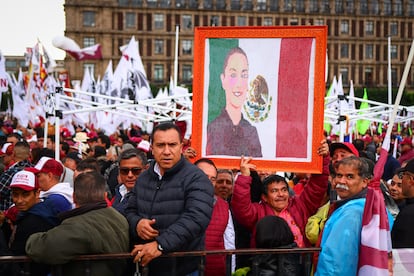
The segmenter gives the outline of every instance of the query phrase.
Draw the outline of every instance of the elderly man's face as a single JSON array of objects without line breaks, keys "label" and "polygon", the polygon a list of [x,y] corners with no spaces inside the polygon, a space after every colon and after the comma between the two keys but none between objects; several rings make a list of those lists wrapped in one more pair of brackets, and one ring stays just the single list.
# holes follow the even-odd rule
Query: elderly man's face
[{"label": "elderly man's face", "polygon": [[402,194],[402,177],[400,178],[401,177],[397,174],[395,174],[388,185],[391,197],[395,200],[400,200],[404,198],[404,197]]},{"label": "elderly man's face", "polygon": [[352,165],[344,164],[339,166],[336,170],[336,174],[334,178],[332,184],[333,188],[341,199],[346,199],[351,197],[357,194],[363,190],[368,184],[368,178],[364,178],[358,174],[358,170],[356,166]]},{"label": "elderly man's face", "polygon": [[232,176],[228,173],[218,173],[217,175],[215,189],[215,194],[226,200],[230,197],[233,191],[233,187]]}]

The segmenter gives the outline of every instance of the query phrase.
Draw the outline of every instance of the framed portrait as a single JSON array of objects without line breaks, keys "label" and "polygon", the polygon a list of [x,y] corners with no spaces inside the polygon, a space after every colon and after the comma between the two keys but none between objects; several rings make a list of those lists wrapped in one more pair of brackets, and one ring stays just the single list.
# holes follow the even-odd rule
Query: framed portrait
[{"label": "framed portrait", "polygon": [[317,173],[322,171],[322,157],[317,155],[317,150],[323,138],[323,127],[327,33],[327,26],[287,26],[283,27],[199,27],[195,29],[193,85],[193,99],[192,146],[197,150],[199,157],[211,158],[218,167],[231,169],[240,167],[240,156],[252,157],[258,170]]}]

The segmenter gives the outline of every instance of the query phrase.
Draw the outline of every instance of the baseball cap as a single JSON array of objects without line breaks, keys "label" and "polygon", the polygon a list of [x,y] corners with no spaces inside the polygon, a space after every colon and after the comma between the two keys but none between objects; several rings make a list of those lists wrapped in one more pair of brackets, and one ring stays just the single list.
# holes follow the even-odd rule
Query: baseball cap
[{"label": "baseball cap", "polygon": [[12,143],[5,143],[1,149],[0,151],[0,155],[11,155],[13,152],[14,147]]},{"label": "baseball cap", "polygon": [[38,181],[34,173],[29,171],[24,170],[16,173],[13,177],[10,186],[10,188],[18,188],[22,189],[26,191],[31,191],[39,188]]},{"label": "baseball cap", "polygon": [[400,145],[411,145],[412,147],[412,140],[409,138],[404,138],[402,142],[401,141]]},{"label": "baseball cap", "polygon": [[58,161],[52,158],[48,157],[42,157],[33,168],[26,168],[26,170],[32,172],[36,174],[41,172],[46,173],[52,173],[52,174],[57,176],[61,176],[63,172],[63,165]]},{"label": "baseball cap", "polygon": [[330,156],[332,157],[336,149],[337,149],[341,148],[346,150],[352,153],[356,156],[359,157],[359,153],[358,151],[352,143],[346,142],[335,142],[330,145]]},{"label": "baseball cap", "polygon": [[149,152],[150,148],[150,143],[148,141],[144,140],[143,140],[138,144],[137,148],[144,151],[145,152]]}]

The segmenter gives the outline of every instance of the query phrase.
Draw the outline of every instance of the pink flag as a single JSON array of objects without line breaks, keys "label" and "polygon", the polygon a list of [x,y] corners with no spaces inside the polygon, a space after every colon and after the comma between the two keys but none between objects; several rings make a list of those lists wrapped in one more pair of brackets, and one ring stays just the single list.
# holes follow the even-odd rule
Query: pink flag
[{"label": "pink flag", "polygon": [[[389,275],[388,268],[388,254],[391,250],[391,241],[388,217],[386,211],[384,199],[380,186],[380,178],[383,172],[385,163],[388,155],[387,145],[381,149],[380,157],[374,168],[374,176],[369,185],[363,216],[362,222],[361,241],[359,257],[358,275]],[[383,144],[387,144],[385,140]],[[388,141],[388,148],[389,146],[389,139]]]}]

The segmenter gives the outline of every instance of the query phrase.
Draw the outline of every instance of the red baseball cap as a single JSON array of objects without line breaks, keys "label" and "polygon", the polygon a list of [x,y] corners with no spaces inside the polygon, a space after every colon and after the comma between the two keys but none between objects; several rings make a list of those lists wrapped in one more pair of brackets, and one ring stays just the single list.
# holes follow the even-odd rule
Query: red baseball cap
[{"label": "red baseball cap", "polygon": [[16,173],[13,177],[10,186],[10,188],[18,188],[22,189],[26,191],[31,191],[39,188],[38,180],[33,172],[32,172],[24,170]]},{"label": "red baseball cap", "polygon": [[0,151],[0,155],[12,155],[14,147],[15,146],[11,143],[5,143],[1,149]]},{"label": "red baseball cap", "polygon": [[330,145],[330,156],[332,157],[336,149],[337,149],[341,148],[346,150],[352,153],[356,156],[359,157],[359,153],[358,151],[352,143],[346,142],[335,142]]},{"label": "red baseball cap", "polygon": [[52,173],[52,174],[57,176],[61,176],[63,172],[63,165],[58,161],[52,158],[48,157],[42,157],[33,168],[26,168],[25,170],[32,172],[36,174],[41,172],[44,173]]},{"label": "red baseball cap", "polygon": [[400,145],[408,145],[412,146],[412,140],[411,139],[407,137],[408,138],[404,138],[403,141],[401,141]]}]

